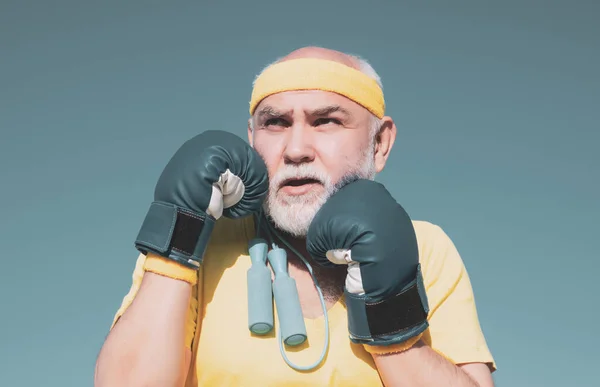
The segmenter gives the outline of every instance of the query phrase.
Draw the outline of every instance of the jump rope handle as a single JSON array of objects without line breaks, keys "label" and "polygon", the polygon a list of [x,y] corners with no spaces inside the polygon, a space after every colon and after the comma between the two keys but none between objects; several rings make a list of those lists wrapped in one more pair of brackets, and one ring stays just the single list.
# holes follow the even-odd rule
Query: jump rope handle
[{"label": "jump rope handle", "polygon": [[[289,346],[296,346],[306,342],[307,334],[295,280],[289,276],[287,269],[287,255],[285,250],[276,246],[268,252],[268,245],[264,239],[256,238],[250,242],[249,250],[252,266],[247,272],[248,300],[248,325],[251,332],[257,335],[267,335],[273,328],[273,295],[275,300],[280,327],[281,337],[285,344]],[[271,282],[271,273],[266,264],[267,258],[276,278]]]},{"label": "jump rope handle", "polygon": [[298,346],[305,342],[307,334],[301,307],[295,280],[288,275],[287,266],[287,255],[284,249],[275,246],[268,254],[268,259],[269,263],[273,269],[275,276],[272,287],[280,326],[281,337],[286,345],[291,346]]},{"label": "jump rope handle", "polygon": [[247,272],[248,316],[248,325],[251,332],[257,335],[267,335],[273,328],[273,302],[271,280],[271,273],[269,269],[266,265],[268,246],[265,240],[258,238],[251,240],[249,246],[249,252],[252,266]]}]

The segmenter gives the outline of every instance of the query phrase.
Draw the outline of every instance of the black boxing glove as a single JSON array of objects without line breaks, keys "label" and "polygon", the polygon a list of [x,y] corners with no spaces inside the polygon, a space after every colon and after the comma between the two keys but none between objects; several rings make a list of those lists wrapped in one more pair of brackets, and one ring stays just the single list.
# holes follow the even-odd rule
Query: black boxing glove
[{"label": "black boxing glove", "polygon": [[184,143],[169,161],[159,178],[155,188],[154,199],[144,220],[135,242],[136,247],[142,254],[162,257],[164,260],[155,260],[145,268],[168,276],[185,279],[169,262],[194,270],[199,268],[216,221],[222,216],[233,218],[241,218],[252,214],[260,209],[268,192],[268,177],[266,165],[258,153],[237,135],[224,131],[205,131]]},{"label": "black boxing glove", "polygon": [[349,265],[344,291],[347,309],[350,338],[353,342],[362,344],[369,353],[384,353],[401,351],[414,345],[428,326],[428,303],[421,275],[417,241],[412,222],[405,210],[398,204],[382,184],[368,180],[357,180],[346,185],[328,199],[314,217],[307,234],[307,249],[317,263],[327,266],[338,265]]}]

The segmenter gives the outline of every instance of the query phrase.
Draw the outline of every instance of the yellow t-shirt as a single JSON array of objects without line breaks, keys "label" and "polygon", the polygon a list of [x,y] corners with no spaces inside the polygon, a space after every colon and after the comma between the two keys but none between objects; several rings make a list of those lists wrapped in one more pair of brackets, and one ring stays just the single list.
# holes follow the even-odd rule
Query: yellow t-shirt
[{"label": "yellow t-shirt", "polygon": [[[298,372],[288,366],[281,357],[277,336],[278,322],[275,314],[275,328],[269,336],[253,336],[248,329],[247,318],[248,314],[246,274],[251,265],[248,253],[248,243],[255,235],[253,222],[250,216],[242,220],[221,219],[217,223],[199,275],[198,285],[194,286],[186,329],[188,347],[192,349],[192,359],[185,387],[216,386],[362,386],[382,386],[381,381],[371,356],[359,345],[354,344],[348,339],[347,318],[343,298],[328,311],[330,335],[329,349],[325,360],[317,369],[307,372]],[[429,320],[430,325],[423,338],[426,343],[453,363],[479,362],[488,363],[494,370],[496,366],[480,327],[470,280],[459,253],[450,239],[439,226],[423,221],[414,221],[424,281],[430,307]],[[297,365],[311,365],[320,357],[324,342],[324,316],[305,320],[308,339],[299,349],[285,350],[289,359]],[[144,256],[139,255],[133,275],[133,283],[115,316],[115,321],[122,315],[133,300],[142,280]]]}]

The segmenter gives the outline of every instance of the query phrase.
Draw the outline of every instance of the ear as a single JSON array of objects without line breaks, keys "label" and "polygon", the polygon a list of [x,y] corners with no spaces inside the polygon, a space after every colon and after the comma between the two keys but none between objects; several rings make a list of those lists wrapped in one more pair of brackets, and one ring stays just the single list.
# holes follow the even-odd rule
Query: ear
[{"label": "ear", "polygon": [[381,125],[378,133],[375,137],[375,155],[374,153],[376,171],[379,173],[383,170],[387,161],[395,141],[397,130],[395,123],[391,117],[386,116],[381,119]]},{"label": "ear", "polygon": [[248,135],[248,140],[251,147],[253,147],[253,138],[252,121],[251,123],[252,118],[249,118],[248,121],[247,125]]}]

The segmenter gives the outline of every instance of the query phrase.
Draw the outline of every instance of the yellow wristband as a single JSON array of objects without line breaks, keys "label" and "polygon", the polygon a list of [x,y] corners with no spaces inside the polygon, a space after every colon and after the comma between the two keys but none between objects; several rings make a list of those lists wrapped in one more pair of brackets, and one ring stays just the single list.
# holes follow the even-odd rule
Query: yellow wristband
[{"label": "yellow wristband", "polygon": [[381,355],[397,353],[403,352],[413,347],[421,338],[422,334],[407,340],[404,342],[387,346],[377,346],[363,345],[366,351],[372,354]]},{"label": "yellow wristband", "polygon": [[148,253],[144,263],[144,270],[148,272],[152,272],[156,274],[183,281],[190,283],[191,285],[195,285],[198,280],[198,273],[195,269],[189,268],[172,260],[153,254]]}]

